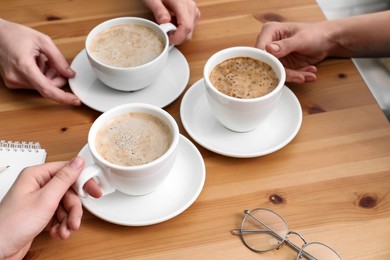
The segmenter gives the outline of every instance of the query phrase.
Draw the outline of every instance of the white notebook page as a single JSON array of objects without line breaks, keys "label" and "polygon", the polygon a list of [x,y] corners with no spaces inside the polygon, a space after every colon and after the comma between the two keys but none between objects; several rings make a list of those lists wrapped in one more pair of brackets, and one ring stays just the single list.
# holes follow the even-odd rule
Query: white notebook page
[{"label": "white notebook page", "polygon": [[0,168],[7,167],[0,172],[0,202],[12,185],[21,171],[26,167],[44,163],[46,158],[46,151],[40,147],[40,144],[36,142],[16,142],[0,140]]}]

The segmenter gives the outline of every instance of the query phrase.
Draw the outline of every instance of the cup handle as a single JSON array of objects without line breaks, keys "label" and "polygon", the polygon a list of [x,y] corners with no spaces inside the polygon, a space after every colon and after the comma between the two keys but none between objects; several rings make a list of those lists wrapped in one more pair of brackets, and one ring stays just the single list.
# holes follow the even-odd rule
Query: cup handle
[{"label": "cup handle", "polygon": [[[165,24],[160,24],[159,27],[167,34],[171,31],[176,31],[177,29],[177,28],[174,24],[170,23],[163,23]],[[174,46],[174,44],[169,44],[168,50],[170,51]]]},{"label": "cup handle", "polygon": [[80,197],[87,198],[89,195],[84,191],[83,187],[87,181],[91,179],[95,180],[97,184],[101,189],[103,196],[112,193],[116,190],[109,182],[102,169],[102,168],[97,165],[94,164],[85,168],[76,182],[73,186],[73,187],[77,193]]}]

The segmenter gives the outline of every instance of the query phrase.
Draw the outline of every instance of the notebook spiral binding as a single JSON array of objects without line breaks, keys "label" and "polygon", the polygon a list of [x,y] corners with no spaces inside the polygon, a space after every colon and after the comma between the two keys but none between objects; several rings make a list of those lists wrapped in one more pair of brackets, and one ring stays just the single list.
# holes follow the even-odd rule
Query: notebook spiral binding
[{"label": "notebook spiral binding", "polygon": [[23,142],[13,141],[9,141],[1,140],[0,143],[0,151],[4,150],[11,151],[20,151],[25,152],[23,151],[31,152],[33,151],[38,152],[39,149],[41,149],[40,143],[38,142],[29,142],[21,141]]}]

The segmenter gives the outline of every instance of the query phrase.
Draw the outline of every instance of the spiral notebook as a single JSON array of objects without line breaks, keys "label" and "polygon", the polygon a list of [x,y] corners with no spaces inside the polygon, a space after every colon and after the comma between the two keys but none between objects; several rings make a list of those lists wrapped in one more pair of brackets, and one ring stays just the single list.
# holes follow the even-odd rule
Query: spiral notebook
[{"label": "spiral notebook", "polygon": [[21,171],[26,167],[44,163],[46,158],[46,151],[42,148],[38,142],[17,142],[0,140],[0,202],[12,185]]}]

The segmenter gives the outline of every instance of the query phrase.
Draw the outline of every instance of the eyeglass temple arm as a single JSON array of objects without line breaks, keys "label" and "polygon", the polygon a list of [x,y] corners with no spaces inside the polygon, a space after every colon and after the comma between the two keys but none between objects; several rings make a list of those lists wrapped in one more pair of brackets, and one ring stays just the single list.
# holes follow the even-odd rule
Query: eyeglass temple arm
[{"label": "eyeglass temple arm", "polygon": [[[284,238],[279,235],[274,231],[269,229],[255,229],[249,230],[245,229],[234,229],[230,232],[235,235],[251,234],[258,233],[269,233],[274,236],[280,241],[280,245],[284,242],[288,243],[287,244],[298,252],[302,252],[302,256],[308,259],[312,260],[317,259],[305,251],[300,247],[296,245],[292,242],[289,240]],[[305,245],[306,243],[306,242],[300,234],[293,231],[288,233],[289,234],[295,234],[301,238],[304,242]]]}]

